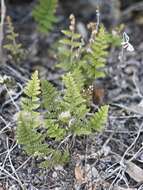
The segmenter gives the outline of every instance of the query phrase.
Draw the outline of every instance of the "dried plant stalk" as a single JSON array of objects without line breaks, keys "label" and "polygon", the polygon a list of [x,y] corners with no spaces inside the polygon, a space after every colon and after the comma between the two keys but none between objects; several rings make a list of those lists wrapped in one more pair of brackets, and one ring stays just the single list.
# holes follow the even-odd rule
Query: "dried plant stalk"
[{"label": "dried plant stalk", "polygon": [[3,63],[4,63],[4,59],[3,54],[2,46],[4,35],[4,22],[6,14],[6,10],[5,1],[3,0],[1,0],[1,14],[0,29],[0,62]]}]

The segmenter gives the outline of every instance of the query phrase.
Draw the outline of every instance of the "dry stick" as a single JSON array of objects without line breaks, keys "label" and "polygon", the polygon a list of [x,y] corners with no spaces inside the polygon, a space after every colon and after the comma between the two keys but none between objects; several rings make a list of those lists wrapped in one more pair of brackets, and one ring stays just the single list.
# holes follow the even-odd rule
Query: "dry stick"
[{"label": "dry stick", "polygon": [[32,156],[29,156],[31,157],[27,157],[29,158],[21,164],[16,170],[17,172],[19,170],[26,165],[27,162],[31,159],[32,159]]},{"label": "dry stick", "polygon": [[[117,167],[110,175],[111,176],[117,172],[118,172],[115,178],[112,182],[109,188],[109,190],[112,190],[112,188],[115,183],[120,176],[120,180],[121,178],[124,174],[121,172],[125,172],[123,171],[126,169],[121,166]],[[122,173],[122,174],[121,175],[121,173]],[[119,184],[119,181],[118,182]]]},{"label": "dry stick", "polygon": [[[12,172],[11,175],[15,174],[15,172],[19,171],[21,168],[25,166],[28,161],[33,157],[31,156],[29,157],[28,158],[28,159],[22,163],[19,167],[15,169],[16,170]],[[0,176],[0,179],[4,179],[9,177],[9,175],[5,175],[5,176],[1,178]],[[8,150],[4,152],[0,154],[0,155],[4,154],[8,152]],[[0,170],[3,170],[5,169],[1,169],[3,168],[1,166]],[[2,172],[1,171],[1,173],[2,173]]]},{"label": "dry stick", "polygon": [[119,183],[122,179],[124,181],[127,187],[128,190],[129,188],[129,186],[128,181],[125,175],[125,171],[122,171],[120,177],[117,181],[116,183],[118,187],[119,185]]},{"label": "dry stick", "polygon": [[129,162],[130,160],[130,162],[135,159],[137,159],[135,158],[139,155],[138,154],[142,152],[143,148],[142,146],[128,161]]},{"label": "dry stick", "polygon": [[[8,158],[8,154],[9,155],[12,150],[13,152],[13,149],[18,145],[16,144],[9,150],[7,150],[7,153],[1,167],[0,172],[4,169],[6,162]],[[2,170],[2,168],[3,168],[3,169]]]},{"label": "dry stick", "polygon": [[[132,143],[127,149],[124,154],[121,158],[120,163],[119,161],[120,166],[117,168],[119,171],[117,174],[116,178],[114,179],[109,188],[109,190],[111,190],[114,184],[119,177],[121,178],[119,179],[118,182],[122,180],[126,169],[126,163],[128,163],[133,159],[126,160],[128,161],[124,164],[125,157],[129,151],[130,151],[137,141],[140,135],[141,131],[143,127],[143,122],[140,126],[136,137]],[[120,177],[120,175],[122,171],[122,175]],[[134,156],[133,157],[134,159]]]},{"label": "dry stick", "polygon": [[0,118],[5,125],[7,125],[7,122],[1,115]]},{"label": "dry stick", "polygon": [[3,127],[1,131],[0,129],[0,136],[3,132],[4,134],[5,129],[10,129],[10,127],[11,123],[8,123],[4,128]]},{"label": "dry stick", "polygon": [[[3,175],[7,174],[8,175],[4,177],[0,177],[0,179],[8,178],[9,177],[18,182],[21,188],[24,190],[24,187],[22,183],[19,178],[19,176],[18,176],[14,167],[11,160],[10,154],[17,145],[16,143],[12,148],[9,149],[8,141],[8,137],[7,139],[7,147],[8,151],[7,149],[7,154],[2,165],[1,167],[0,165],[0,172],[1,176],[3,174]],[[5,168],[7,158],[8,160],[9,158],[10,165],[13,172],[12,173],[8,172]],[[16,177],[13,176],[14,173]],[[4,173],[1,172],[3,171]]]},{"label": "dry stick", "polygon": [[15,98],[16,99],[22,94],[23,90],[21,89],[22,90],[18,93],[17,93],[15,97],[12,97],[12,96],[9,91],[6,85],[4,85],[4,87],[8,94],[10,98],[10,100],[9,100],[3,104],[1,108],[1,113],[5,105],[11,102],[12,102],[15,107],[17,110],[17,111],[21,111],[20,110],[18,106],[15,102]]},{"label": "dry stick", "polygon": [[[21,181],[14,167],[11,159],[10,152],[11,152],[9,148],[9,144],[8,140],[9,142],[8,137],[6,142],[7,142],[8,156],[8,157],[10,164],[11,168],[17,179],[19,184],[23,190],[25,189],[24,186]],[[17,145],[17,144],[16,143],[16,145]]]},{"label": "dry stick", "polygon": [[113,106],[121,108],[126,111],[135,113],[141,115],[139,116],[143,116],[142,109],[140,107],[136,107],[136,108],[130,106],[129,108],[129,106],[125,106],[122,104],[114,103],[110,103],[110,106]]},{"label": "dry stick", "polygon": [[[133,131],[129,131],[125,130],[127,131],[123,130],[120,130],[113,132],[117,134],[119,133],[120,134],[124,133],[122,134],[133,134],[131,133],[137,134],[139,132]],[[113,131],[114,130],[110,130],[106,129],[108,130],[104,130],[104,132],[108,133],[112,133]],[[143,132],[143,130],[140,131]],[[119,125],[119,127],[120,127],[120,126]]]},{"label": "dry stick", "polygon": [[[127,153],[130,151],[137,141],[140,135],[141,131],[143,127],[143,122],[140,126],[136,137],[132,143],[125,152],[121,159],[120,164],[120,165],[124,165],[124,159]],[[130,160],[127,161],[130,162]]]},{"label": "dry stick", "polygon": [[0,59],[1,63],[4,63],[3,53],[2,46],[4,35],[4,22],[6,13],[6,9],[5,2],[4,0],[1,0],[1,15],[0,30]]}]

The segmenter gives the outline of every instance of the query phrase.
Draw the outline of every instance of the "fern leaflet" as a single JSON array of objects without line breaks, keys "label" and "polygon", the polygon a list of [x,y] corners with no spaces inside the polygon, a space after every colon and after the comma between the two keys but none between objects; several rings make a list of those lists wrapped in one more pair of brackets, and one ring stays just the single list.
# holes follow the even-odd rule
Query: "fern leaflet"
[{"label": "fern leaflet", "polygon": [[109,106],[107,105],[103,106],[98,110],[99,111],[95,113],[93,117],[92,116],[88,123],[88,126],[93,130],[101,130],[103,127],[107,122],[108,112]]}]

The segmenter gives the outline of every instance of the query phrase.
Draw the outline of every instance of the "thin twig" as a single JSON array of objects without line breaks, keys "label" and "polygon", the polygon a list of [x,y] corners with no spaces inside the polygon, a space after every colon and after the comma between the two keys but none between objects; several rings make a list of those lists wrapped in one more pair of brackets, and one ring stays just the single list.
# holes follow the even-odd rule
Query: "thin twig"
[{"label": "thin twig", "polygon": [[[141,124],[136,137],[132,143],[125,152],[121,159],[120,164],[120,165],[124,164],[124,159],[127,153],[130,151],[137,141],[140,135],[141,131],[143,127],[143,123]],[[127,161],[130,162],[130,161],[131,160]]]},{"label": "thin twig", "polygon": [[1,63],[4,63],[4,60],[2,47],[4,35],[4,22],[6,14],[6,10],[5,1],[3,0],[1,0],[1,15],[0,30],[0,59]]},{"label": "thin twig", "polygon": [[[25,189],[16,171],[14,167],[11,159],[10,152],[11,152],[9,148],[9,141],[7,137],[6,143],[7,142],[8,156],[8,157],[10,164],[11,168],[17,179],[19,184],[23,190]],[[17,144],[16,143],[16,145],[17,145]]]}]

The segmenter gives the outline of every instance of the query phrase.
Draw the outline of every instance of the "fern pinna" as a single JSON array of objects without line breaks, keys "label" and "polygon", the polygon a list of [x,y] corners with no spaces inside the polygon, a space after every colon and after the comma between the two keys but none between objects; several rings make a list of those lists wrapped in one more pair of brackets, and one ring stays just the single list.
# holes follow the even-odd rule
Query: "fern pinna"
[{"label": "fern pinna", "polygon": [[57,19],[55,15],[56,10],[58,2],[57,0],[38,0],[38,4],[36,6],[33,11],[33,16],[36,21],[37,21],[38,25],[39,32],[40,31],[44,33],[48,33],[52,28],[53,24],[54,23],[58,20]]},{"label": "fern pinna", "polygon": [[105,124],[106,124],[108,112],[108,106],[102,106],[98,112],[94,113],[92,117],[87,116],[89,110],[87,107],[86,100],[82,97],[81,92],[81,86],[79,86],[71,73],[66,74],[63,79],[64,84],[65,88],[64,94],[59,93],[53,85],[47,81],[42,81],[40,86],[40,81],[38,77],[38,72],[36,71],[32,76],[32,78],[27,84],[24,90],[25,95],[22,99],[21,104],[22,109],[19,114],[17,132],[17,139],[19,144],[23,145],[25,151],[30,155],[46,158],[42,165],[47,167],[59,164],[65,163],[68,159],[68,150],[62,151],[59,145],[57,150],[56,148],[48,145],[47,139],[55,140],[55,145],[58,141],[58,145],[65,138],[72,135],[87,135],[91,134],[91,132],[102,129]]}]

